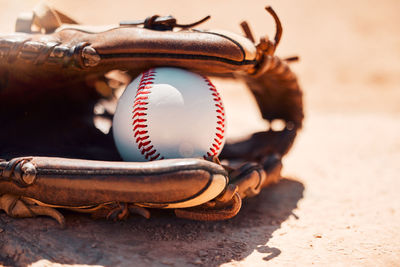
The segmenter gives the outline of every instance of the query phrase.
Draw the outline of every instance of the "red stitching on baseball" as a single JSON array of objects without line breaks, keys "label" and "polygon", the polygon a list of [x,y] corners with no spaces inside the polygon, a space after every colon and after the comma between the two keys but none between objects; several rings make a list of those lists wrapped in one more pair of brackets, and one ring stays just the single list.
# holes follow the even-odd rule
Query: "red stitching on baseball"
[{"label": "red stitching on baseball", "polygon": [[140,136],[136,138],[136,141],[137,143],[148,139],[150,137],[148,136]]},{"label": "red stitching on baseball", "polygon": [[223,143],[216,138],[214,138],[214,140],[220,147],[222,144]]},{"label": "red stitching on baseball", "polygon": [[137,137],[139,135],[144,135],[148,133],[149,132],[145,130],[143,131],[138,130],[138,132],[137,130],[134,136],[135,137]]},{"label": "red stitching on baseball", "polygon": [[138,147],[140,150],[143,146],[143,150],[145,151],[149,151],[150,149],[150,147],[147,147],[150,145],[151,141],[147,141],[145,142],[139,142],[138,145],[139,143]]},{"label": "red stitching on baseball", "polygon": [[149,98],[146,96],[139,96],[139,95],[135,98],[138,100],[146,100]]},{"label": "red stitching on baseball", "polygon": [[139,118],[133,121],[133,125],[137,124],[135,123],[140,123],[145,122],[148,120]]},{"label": "red stitching on baseball", "polygon": [[138,101],[136,103],[135,101],[134,107],[142,105],[147,105],[148,103],[149,102]]},{"label": "red stitching on baseball", "polygon": [[134,113],[134,114],[132,118],[133,119],[137,116],[143,116],[147,115],[147,113],[143,113],[138,112]]},{"label": "red stitching on baseball", "polygon": [[212,92],[213,100],[215,104],[217,115],[216,117],[217,119],[216,131],[214,141],[210,146],[208,153],[207,151],[207,156],[212,156],[217,155],[218,152],[222,145],[222,144],[224,137],[225,129],[224,131],[225,125],[225,112],[222,101],[221,97],[216,88],[208,78],[203,76],[203,77],[205,81],[209,87],[209,90]]},{"label": "red stitching on baseball", "polygon": [[142,74],[137,91],[135,97],[132,114],[133,123],[132,123],[135,140],[141,153],[145,158],[149,160],[164,159],[164,157],[160,157],[160,152],[154,155],[157,151],[148,139],[150,138],[146,129],[149,126],[146,124],[147,120],[145,117],[147,113],[142,111],[147,111],[148,99],[148,95],[151,91],[152,85],[154,81],[155,73],[155,69],[150,69]]},{"label": "red stitching on baseball", "polygon": [[[138,95],[144,94],[148,94],[151,92],[149,91],[145,91],[141,90],[143,91],[139,91],[135,94]],[[150,88],[144,87],[140,89],[146,89],[144,88],[148,89]]]},{"label": "red stitching on baseball", "polygon": [[152,150],[153,149],[153,145],[151,145],[149,146],[143,147],[142,149],[142,153],[146,153],[146,158],[148,156],[148,152]]},{"label": "red stitching on baseball", "polygon": [[142,111],[144,111],[148,109],[145,107],[136,107],[133,111],[133,112]]},{"label": "red stitching on baseball", "polygon": [[[160,158],[160,154],[159,153],[153,157],[150,158],[150,161],[152,161],[158,158],[159,156]],[[161,157],[160,160],[165,158],[163,157]]]}]

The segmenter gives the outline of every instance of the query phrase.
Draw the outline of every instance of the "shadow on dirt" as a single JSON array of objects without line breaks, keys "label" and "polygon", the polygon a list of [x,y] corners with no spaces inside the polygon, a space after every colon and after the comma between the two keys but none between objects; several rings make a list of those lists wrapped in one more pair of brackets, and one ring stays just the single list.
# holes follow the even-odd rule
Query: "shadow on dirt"
[{"label": "shadow on dirt", "polygon": [[89,216],[66,211],[67,229],[61,230],[54,221],[46,218],[26,219],[12,219],[0,213],[0,262],[6,265],[23,266],[42,260],[64,264],[92,264],[114,266],[143,266],[147,265],[158,266],[170,265],[175,266],[200,265],[209,266],[218,266],[233,260],[238,261],[245,258],[255,250],[265,255],[264,260],[268,261],[278,256],[281,252],[280,248],[269,247],[268,242],[272,235],[290,215],[296,216],[293,212],[303,195],[304,188],[303,184],[293,179],[285,178],[277,184],[263,190],[261,194],[251,199],[245,200],[241,212],[231,220],[219,222],[196,222],[174,218],[171,212],[161,211],[156,211],[150,220],[134,216],[125,221],[119,222],[100,220],[92,220]]}]

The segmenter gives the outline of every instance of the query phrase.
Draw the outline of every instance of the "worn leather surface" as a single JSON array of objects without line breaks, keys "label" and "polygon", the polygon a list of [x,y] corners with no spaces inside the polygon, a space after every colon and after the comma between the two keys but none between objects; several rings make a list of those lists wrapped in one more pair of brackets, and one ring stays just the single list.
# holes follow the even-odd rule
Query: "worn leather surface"
[{"label": "worn leather surface", "polygon": [[[4,98],[14,94],[20,94],[29,90],[41,91],[53,88],[65,88],[65,84],[73,84],[85,81],[88,76],[100,76],[113,69],[127,70],[134,76],[140,72],[151,67],[162,66],[169,66],[180,67],[207,73],[229,73],[233,71],[252,69],[256,63],[255,58],[256,50],[249,40],[241,36],[236,36],[235,40],[229,36],[219,33],[188,30],[176,32],[168,31],[158,31],[135,27],[123,26],[99,33],[91,33],[68,28],[52,34],[19,34],[4,36],[0,36],[0,67],[1,79],[0,96]],[[94,66],[85,66],[83,53],[85,50],[94,52],[93,58],[97,61]]]},{"label": "worn leather surface", "polygon": [[[213,196],[209,195],[203,203],[212,199],[221,193],[228,183],[227,173],[220,165],[204,160],[192,159],[166,160],[142,163],[81,160],[61,158],[27,157],[15,159],[14,163],[0,162],[0,194],[9,193],[33,198],[48,204],[66,206],[78,206],[93,205],[115,201],[120,202],[157,204],[162,207],[172,203],[183,202],[197,198],[212,187],[215,187]],[[30,183],[24,183],[22,178],[17,178],[31,174]],[[27,166],[32,168],[27,170]]]}]

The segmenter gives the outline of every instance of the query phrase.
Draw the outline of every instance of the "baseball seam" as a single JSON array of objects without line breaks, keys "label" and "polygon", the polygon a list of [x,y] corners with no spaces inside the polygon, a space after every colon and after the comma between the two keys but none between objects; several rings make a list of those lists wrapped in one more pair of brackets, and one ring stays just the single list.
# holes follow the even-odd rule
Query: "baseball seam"
[{"label": "baseball seam", "polygon": [[[146,119],[149,101],[148,96],[151,92],[152,85],[153,85],[156,73],[154,69],[147,70],[149,71],[144,72],[139,83],[138,89],[136,93],[133,108],[132,117],[133,123],[132,123],[135,141],[141,154],[148,160],[159,160],[164,159],[152,144],[148,132],[147,117]],[[225,133],[225,112],[221,98],[217,90],[210,80],[203,76],[204,80],[208,86],[213,98],[217,118],[215,135],[213,141],[204,157],[217,155],[222,146]]]},{"label": "baseball seam", "polygon": [[213,99],[215,103],[216,111],[217,115],[216,130],[215,136],[213,142],[210,147],[208,153],[207,151],[207,156],[212,156],[217,155],[223,144],[223,141],[225,133],[225,111],[223,105],[222,100],[216,88],[209,79],[203,76],[204,79],[207,84],[208,85],[213,97]]},{"label": "baseball seam", "polygon": [[154,82],[155,74],[156,73],[154,69],[151,69],[143,73],[136,93],[133,107],[132,116],[133,123],[132,123],[134,135],[135,140],[139,150],[144,157],[149,161],[160,159],[164,159],[151,143],[150,136],[148,135],[147,114],[148,107],[146,106],[149,104],[148,100],[148,96],[151,92],[151,89]]}]

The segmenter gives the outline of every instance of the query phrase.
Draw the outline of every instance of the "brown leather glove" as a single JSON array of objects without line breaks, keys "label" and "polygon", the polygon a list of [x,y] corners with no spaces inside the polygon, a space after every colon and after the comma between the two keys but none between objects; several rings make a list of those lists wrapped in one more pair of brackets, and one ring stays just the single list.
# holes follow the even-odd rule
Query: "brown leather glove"
[{"label": "brown leather glove", "polygon": [[[63,208],[92,213],[97,216],[122,219],[132,212],[149,217],[148,208],[172,208],[179,217],[200,220],[218,220],[231,218],[239,212],[242,198],[257,195],[262,188],[280,179],[281,159],[289,150],[302,124],[303,116],[302,94],[296,78],[285,61],[273,55],[282,33],[280,21],[271,8],[266,8],[273,16],[277,25],[277,33],[274,41],[263,39],[256,45],[246,22],[242,24],[246,37],[223,31],[207,31],[192,28],[198,24],[179,25],[173,17],[152,16],[143,21],[124,22],[117,26],[91,27],[80,25],[60,12],[43,5],[32,13],[23,15],[17,22],[17,31],[26,32],[0,36],[0,126],[0,173],[0,208],[12,217],[27,217],[48,214],[64,224],[63,216],[53,208]],[[220,156],[227,164],[221,165],[216,157],[208,159],[180,159],[162,160],[143,163],[122,162],[115,148],[111,134],[106,134],[95,128],[94,119],[108,119],[112,118],[113,90],[124,86],[140,72],[156,66],[169,66],[185,68],[205,75],[244,79],[257,101],[263,118],[270,121],[277,119],[284,121],[285,127],[280,131],[269,130],[255,134],[246,141],[226,144]]]}]

